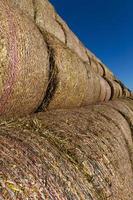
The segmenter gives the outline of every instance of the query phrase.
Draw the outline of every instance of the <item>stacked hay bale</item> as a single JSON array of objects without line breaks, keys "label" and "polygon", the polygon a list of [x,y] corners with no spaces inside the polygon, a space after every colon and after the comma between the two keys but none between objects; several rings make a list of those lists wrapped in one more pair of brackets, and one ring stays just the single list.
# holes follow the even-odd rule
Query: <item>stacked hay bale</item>
[{"label": "stacked hay bale", "polygon": [[132,184],[133,176],[132,165],[133,159],[132,155],[133,145],[130,128],[127,120],[117,110],[127,114],[125,115],[133,119],[131,108],[133,109],[133,101],[122,100],[122,101],[111,102],[110,105],[99,105],[78,109],[53,111],[38,115],[21,119],[16,121],[14,120],[0,122],[0,148],[1,166],[0,171],[1,199],[47,199],[51,200],[57,199],[88,200],[92,199],[99,200],[103,200],[107,199],[114,200],[122,199],[131,200],[133,195]]},{"label": "stacked hay bale", "polygon": [[47,108],[49,109],[66,108],[78,107],[86,105],[95,103],[101,101],[106,101],[110,99],[111,95],[111,90],[106,80],[105,80],[97,74],[92,71],[90,66],[82,61],[74,52],[67,48],[64,44],[50,34],[48,32],[44,37],[48,47],[50,56],[51,66],[48,90],[47,91],[43,101],[39,109],[43,110]]},{"label": "stacked hay bale", "polygon": [[[83,45],[66,24],[56,13],[52,5],[46,0],[1,0],[0,3],[0,106],[0,200],[29,200],[33,199],[38,200],[103,200],[132,200],[133,194],[132,184],[133,176],[133,140],[132,136],[133,130],[133,95],[110,71],[98,58],[87,49]],[[28,116],[20,119],[15,119],[16,116],[21,116],[45,110],[46,112]],[[122,99],[117,99],[121,97],[126,97]],[[108,101],[112,99],[118,100]]]},{"label": "stacked hay bale", "polygon": [[[26,4],[24,0],[16,1],[18,0],[10,0],[10,4],[13,6],[17,6],[20,9],[25,13],[29,15],[30,18],[33,18],[32,16],[33,14],[29,12],[29,10],[30,6],[32,11],[34,9],[34,21],[35,23],[38,27],[41,32],[47,32],[58,38],[61,41],[69,48],[77,54],[83,61],[88,63],[91,67],[93,71],[97,73],[101,76],[106,79],[108,79],[111,81],[115,81],[115,77],[111,71],[91,52],[87,49],[84,46],[75,35],[69,28],[68,26],[56,12],[54,8],[50,3],[49,1],[45,0],[36,0],[32,1],[32,3],[28,0]],[[111,86],[109,87],[112,87],[112,83]],[[118,86],[121,87],[121,85]]]},{"label": "stacked hay bale", "polygon": [[[69,28],[68,26],[63,20],[56,12],[54,8],[50,3],[49,1],[45,0],[34,0],[32,4],[31,1],[25,2],[24,0],[20,0],[19,2],[16,0],[11,0],[10,2],[13,6],[17,6],[20,9],[25,13],[29,13],[29,15],[31,18],[33,14],[30,14],[29,10],[29,6],[30,7],[32,11],[34,8],[34,18],[36,25],[42,30],[40,31],[45,31],[50,33],[52,34],[60,40],[65,43],[67,47],[68,47],[77,53],[80,58],[84,60],[83,61],[89,62],[90,58],[92,61],[92,67],[94,67],[94,71],[96,66],[98,67],[97,71],[100,75],[101,74],[101,70],[103,75],[103,69],[105,72],[105,76],[108,77],[113,78],[113,75],[111,71],[92,53],[87,49],[84,46],[75,35]],[[26,9],[27,7],[27,11]]]},{"label": "stacked hay bale", "polygon": [[[125,86],[121,85],[117,79],[113,75],[94,55],[87,50],[70,30],[63,20],[56,14],[52,5],[47,0],[25,1],[18,1],[14,0],[5,2],[3,0],[0,2],[1,6],[1,34],[0,32],[1,40],[1,83],[0,88],[1,94],[0,105],[0,115],[23,115],[31,113],[35,111],[41,111],[47,108],[50,109],[78,107],[117,98],[124,96],[128,97],[132,96]],[[33,15],[33,9],[34,11],[34,18]]]},{"label": "stacked hay bale", "polygon": [[14,114],[23,115],[28,114],[32,112],[38,107],[41,102],[48,83],[48,55],[47,48],[42,36],[32,21],[28,19],[25,15],[20,13],[19,10],[13,9],[9,6],[7,2],[2,0],[0,3],[0,18],[1,16],[0,25],[0,115],[6,114],[10,115]]},{"label": "stacked hay bale", "polygon": [[5,0],[9,2],[7,3],[9,3],[14,7],[20,8],[18,9],[22,11],[23,11],[23,13],[30,17],[34,20],[34,11],[33,0],[27,0],[29,1],[25,0]]},{"label": "stacked hay bale", "polygon": [[1,41],[1,66],[0,105],[0,116],[4,115],[8,116],[17,115],[22,116],[36,111],[45,110],[46,108],[51,109],[77,107],[96,103],[96,102],[109,100],[111,96],[109,85],[103,78],[92,70],[90,64],[84,61],[75,53],[53,35],[47,32],[42,33],[38,30],[33,21],[17,9],[9,5],[11,4],[1,0],[0,4],[1,10],[0,9],[1,17],[1,30],[0,34],[1,38],[0,43]]}]

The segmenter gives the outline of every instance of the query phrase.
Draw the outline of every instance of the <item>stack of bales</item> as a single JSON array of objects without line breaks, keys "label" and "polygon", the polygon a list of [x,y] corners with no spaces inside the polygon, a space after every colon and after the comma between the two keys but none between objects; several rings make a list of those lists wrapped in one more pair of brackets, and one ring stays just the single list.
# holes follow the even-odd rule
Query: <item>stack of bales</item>
[{"label": "stack of bales", "polygon": [[17,9],[13,9],[8,5],[6,1],[0,1],[0,55],[0,115],[7,114],[16,114],[21,115],[31,113],[35,109],[36,109],[41,102],[43,98],[44,92],[46,91],[48,79],[48,55],[47,48],[42,36],[33,22],[27,18],[24,14],[20,14],[20,13]]},{"label": "stack of bales", "polygon": [[[133,175],[133,93],[125,87],[99,59],[84,46],[55,11],[52,5],[46,0],[1,0],[0,3],[0,200],[93,200],[132,200],[133,194],[132,183]],[[18,119],[16,116],[28,116]]]},{"label": "stack of bales", "polygon": [[[19,199],[56,200],[54,199],[63,200],[61,199],[70,200],[89,200],[93,199],[98,200],[115,200],[122,199],[131,200],[133,195],[132,185],[133,175],[133,144],[131,134],[131,130],[129,126],[129,118],[131,127],[133,124],[133,101],[123,100],[118,100],[102,105],[95,105],[95,106],[78,109],[49,111],[44,114],[40,114],[17,120],[4,121],[0,122],[0,150],[1,164],[0,181],[1,189],[0,198],[5,200],[10,199]],[[122,117],[125,113],[126,118]]]},{"label": "stack of bales", "polygon": [[24,0],[18,1],[14,0],[8,1],[1,0],[0,3],[1,27],[0,37],[1,49],[0,54],[1,58],[0,62],[1,66],[0,103],[0,115],[4,115],[8,116],[15,115],[23,116],[23,115],[47,109],[67,108],[76,107],[102,102],[124,96],[129,98],[130,92],[116,80],[114,76],[102,63],[99,59],[98,59],[84,47],[78,39],[70,30],[63,20],[57,15],[52,5],[47,0],[25,1]]}]

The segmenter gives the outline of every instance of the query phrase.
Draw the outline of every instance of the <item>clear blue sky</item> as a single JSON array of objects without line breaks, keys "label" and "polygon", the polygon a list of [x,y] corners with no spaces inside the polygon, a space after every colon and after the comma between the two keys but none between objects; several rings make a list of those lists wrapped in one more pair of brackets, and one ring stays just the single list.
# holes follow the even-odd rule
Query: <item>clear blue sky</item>
[{"label": "clear blue sky", "polygon": [[129,88],[133,90],[133,0],[70,0],[50,0],[53,4],[58,12],[67,23],[69,26],[76,34],[85,45],[100,58],[101,58],[108,67],[114,72],[116,76],[124,82]]}]

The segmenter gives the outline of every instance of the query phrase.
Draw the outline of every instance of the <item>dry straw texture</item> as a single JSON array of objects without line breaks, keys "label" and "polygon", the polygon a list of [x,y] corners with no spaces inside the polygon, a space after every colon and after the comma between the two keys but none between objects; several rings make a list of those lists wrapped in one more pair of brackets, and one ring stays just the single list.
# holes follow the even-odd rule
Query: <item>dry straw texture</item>
[{"label": "dry straw texture", "polygon": [[57,21],[61,26],[64,31],[66,39],[66,45],[75,52],[76,52],[79,57],[83,59],[83,61],[87,61],[86,62],[89,60],[87,55],[86,50],[83,45],[74,33],[70,30],[68,26],[61,17],[57,14],[56,15],[56,19]]},{"label": "dry straw texture", "polygon": [[42,31],[46,31],[52,34],[56,37],[60,39],[63,42],[65,42],[65,37],[64,32],[61,27],[58,23],[55,18],[55,11],[53,7],[48,1],[44,0],[34,0],[34,7],[35,15],[34,19],[36,24]]},{"label": "dry straw texture", "polygon": [[48,106],[49,109],[62,108],[78,107],[82,105],[87,105],[99,101],[100,91],[100,83],[99,76],[91,71],[90,66],[85,64],[84,63],[78,56],[57,39],[51,35],[49,34],[45,34],[45,39],[47,43],[49,49],[51,68],[51,72],[50,83],[47,94],[44,99],[44,101],[42,107],[45,108]]},{"label": "dry straw texture", "polygon": [[43,110],[46,108],[50,109],[65,108],[69,108],[82,106],[96,103],[102,101],[108,101],[111,97],[111,88],[107,81],[97,74],[92,70],[90,65],[82,61],[73,51],[68,48],[61,42],[50,34],[48,32],[43,34],[49,50],[50,66],[50,72],[49,85],[46,94],[42,103],[39,109]]},{"label": "dry straw texture", "polygon": [[1,166],[0,171],[0,199],[4,200],[13,199],[26,200],[30,199],[65,200],[108,200],[132,200],[133,195],[132,184],[133,177],[132,164],[133,160],[132,153],[133,145],[131,132],[131,128],[133,125],[133,100],[110,101],[110,104],[98,105],[79,109],[51,111],[44,114],[39,114],[35,116],[14,120],[6,121],[2,120],[0,123],[0,162]]},{"label": "dry straw texture", "polygon": [[[99,59],[82,45],[78,38],[75,36],[66,24],[56,13],[52,5],[46,0],[0,0],[0,117],[0,200],[112,200],[133,200],[133,194],[133,93],[127,89]],[[17,119],[16,116],[21,116],[45,110],[45,113],[40,113]]]},{"label": "dry straw texture", "polygon": [[[1,30],[0,34],[1,38],[0,43],[1,41],[1,74],[0,97],[1,95],[0,104],[0,115],[23,115],[31,113],[35,111],[41,111],[47,109],[67,108],[78,107],[86,105],[93,104],[124,96],[124,97],[128,97],[132,94],[118,81],[113,78],[113,74],[105,67],[103,65],[93,54],[87,56],[88,59],[88,63],[84,58],[83,52],[87,55],[87,51],[75,36],[71,33],[66,25],[60,26],[62,22],[55,12],[51,4],[47,1],[43,1],[39,0],[31,2],[29,0],[26,5],[24,1],[12,1],[8,3],[2,0],[0,3],[1,5]],[[30,11],[30,6],[34,11],[34,21],[31,16]],[[76,52],[76,45],[82,51],[82,55]],[[75,40],[71,39],[65,33],[66,29]],[[65,34],[67,41],[64,43],[61,33]],[[58,26],[57,30],[54,21]],[[74,47],[73,51],[71,47]]]},{"label": "dry straw texture", "polygon": [[9,7],[7,2],[1,0],[0,3],[0,115],[7,114],[18,114],[18,115],[31,113],[35,109],[36,109],[41,102],[46,89],[48,78],[48,55],[46,45],[44,41],[42,36],[34,24],[26,16],[21,14],[18,10],[12,9]]},{"label": "dry straw texture", "polygon": [[45,0],[27,0],[29,1],[23,0],[8,0],[12,6],[15,6],[22,10],[28,16],[33,19],[36,24],[41,31],[48,32],[52,34],[65,44],[65,45],[76,53],[83,61],[88,63],[92,62],[92,68],[95,72],[95,69],[99,75],[104,76],[109,79],[113,79],[115,78],[112,72],[90,51],[84,47],[84,46],[74,33],[72,32],[68,26],[64,21],[56,12],[54,8],[49,1]]},{"label": "dry straw texture", "polygon": [[8,4],[9,2],[11,6],[19,8],[22,12],[23,10],[23,13],[30,17],[34,20],[34,11],[33,0],[7,0],[8,2]]}]

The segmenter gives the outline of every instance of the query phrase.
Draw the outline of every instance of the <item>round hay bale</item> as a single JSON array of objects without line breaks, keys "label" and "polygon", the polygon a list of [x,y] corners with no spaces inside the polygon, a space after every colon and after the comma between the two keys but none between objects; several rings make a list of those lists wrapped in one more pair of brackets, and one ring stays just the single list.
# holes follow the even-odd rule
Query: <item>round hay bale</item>
[{"label": "round hay bale", "polygon": [[111,97],[111,89],[107,81],[101,77],[100,76],[100,81],[101,91],[99,100],[102,102],[105,101],[109,101]]},{"label": "round hay bale", "polygon": [[100,81],[101,91],[100,89],[101,93],[100,91],[100,96],[99,100],[102,102],[105,100],[106,96],[106,87],[105,80],[101,77],[100,76]]},{"label": "round hay bale", "polygon": [[131,131],[132,130],[133,124],[133,101],[129,102],[131,101],[128,99],[121,99],[117,100],[108,102],[108,106],[111,106],[117,110],[121,113],[122,113],[122,114],[128,122],[130,127],[131,127]]},{"label": "round hay bale", "polygon": [[59,24],[61,24],[62,27],[65,33],[66,39],[66,43],[67,47],[68,47],[76,53],[77,53],[80,58],[84,61],[88,62],[89,60],[87,55],[86,50],[84,46],[77,37],[70,29],[68,26],[61,17],[57,14],[56,16],[56,20],[57,20]]},{"label": "round hay bale", "polygon": [[[91,103],[95,104],[95,103],[100,101],[100,89],[101,91],[100,84],[100,76],[97,74],[93,72],[92,73],[90,69],[89,74],[90,74],[89,79],[90,80],[92,81],[90,82],[89,83],[87,90],[87,94],[89,97],[91,93],[91,89],[92,91],[93,102]],[[88,105],[92,102],[87,98],[86,98],[88,102],[88,103],[85,104]],[[92,85],[93,83],[93,87]]]},{"label": "round hay bale", "polygon": [[101,101],[100,100],[100,94],[101,90],[100,81],[100,76],[96,74],[94,74],[93,77],[94,90],[94,94],[93,97],[94,95],[93,100],[94,98],[93,103]]},{"label": "round hay bale", "polygon": [[108,79],[106,78],[107,81],[110,86],[111,90],[111,99],[115,99],[119,97],[119,90],[118,83],[110,79]]},{"label": "round hay bale", "polygon": [[116,96],[117,98],[120,97],[120,91],[121,93],[120,88],[121,90],[119,83],[115,81],[114,82],[116,90]]},{"label": "round hay bale", "polygon": [[113,197],[113,200],[124,199],[128,200],[132,198],[133,194],[132,185],[132,173],[131,158],[129,154],[129,148],[133,146],[131,136],[131,132],[128,124],[119,112],[107,105],[100,105],[89,108],[85,108],[69,110],[59,110],[17,120],[7,121],[0,122],[0,179],[0,197],[2,200],[13,199],[40,199],[44,200],[49,199],[67,200],[108,199],[108,197]]},{"label": "round hay bale", "polygon": [[[132,126],[133,120],[132,122],[133,116],[132,112],[127,102],[126,101],[125,105],[121,103],[121,100],[113,100],[115,101],[110,101],[104,105],[100,106],[95,106],[93,110],[94,110],[94,113],[97,109],[97,112],[101,114],[102,116],[106,118],[108,122],[116,124],[117,127],[120,131],[121,129],[122,134],[125,139],[127,143],[127,148],[129,151],[130,158],[131,162],[132,165],[133,163],[133,152],[132,143],[133,143],[131,131],[132,131]],[[133,101],[131,102],[132,106],[133,106]],[[112,107],[113,109],[110,108]]]},{"label": "round hay bale", "polygon": [[119,98],[123,96],[123,93],[121,85],[120,86],[119,82],[115,82],[117,83],[117,87],[119,92],[118,98],[119,96]]},{"label": "round hay bale", "polygon": [[95,79],[97,76],[91,69],[90,65],[88,63],[84,63],[84,66],[86,70],[87,79],[86,80],[86,84],[85,88],[86,86],[86,91],[85,91],[83,100],[81,104],[81,106],[85,106],[91,104],[92,104],[98,101],[95,96],[94,94],[97,89],[95,87],[96,83],[95,85]]},{"label": "round hay bale", "polygon": [[65,35],[64,30],[63,30],[61,25],[56,20],[56,14],[54,8],[50,3],[49,1],[45,0],[35,0],[34,2],[35,22],[39,29],[43,32],[48,32],[52,34],[56,37],[61,41],[65,43]]},{"label": "round hay bale", "polygon": [[101,77],[100,78],[100,82],[101,88],[100,99],[99,99],[101,102],[110,100],[111,96],[111,89],[107,81]]},{"label": "round hay bale", "polygon": [[[120,92],[120,96],[127,97],[131,97],[131,93],[132,93],[121,81],[117,79],[118,80],[114,80],[119,84]],[[121,95],[121,93],[122,93],[122,94]]]},{"label": "round hay bale", "polygon": [[110,79],[114,79],[114,76],[112,72],[92,53],[87,49],[84,46],[71,30],[69,28],[67,25],[55,11],[54,7],[46,0],[38,0],[34,1],[30,0],[29,1],[23,0],[10,0],[11,5],[17,7],[22,10],[25,14],[29,16],[33,19],[40,30],[42,32],[48,32],[52,34],[56,37],[61,41],[66,44],[66,46],[78,54],[79,57],[84,61],[89,63],[90,58],[96,61],[94,63],[92,60],[92,68],[93,66],[95,72],[102,76],[104,76]]},{"label": "round hay bale", "polygon": [[128,88],[127,90],[126,86],[123,90],[123,95],[126,97],[130,97],[130,92]]},{"label": "round hay bale", "polygon": [[114,79],[114,75],[113,74],[101,61],[101,60],[96,57],[92,52],[87,49],[86,48],[86,52],[87,54],[90,59],[91,61],[92,59],[93,64],[94,65],[92,65],[96,73],[97,73],[102,76],[110,79]]},{"label": "round hay bale", "polygon": [[97,62],[98,70],[99,75],[103,77],[104,75],[104,70],[102,66],[99,62]]},{"label": "round hay bale", "polygon": [[97,57],[87,48],[86,47],[86,52],[89,58],[91,58],[95,59]]},{"label": "round hay bale", "polygon": [[46,45],[40,33],[35,26],[28,18],[23,15],[17,10],[11,8],[6,1],[2,0],[0,2],[0,14],[1,18],[0,37],[0,83],[0,115],[23,115],[28,114],[34,111],[38,106],[42,100],[44,93],[46,89],[48,77],[48,55]]},{"label": "round hay bale", "polygon": [[[120,100],[110,101],[107,103],[107,106],[111,106],[112,107],[120,113],[121,113],[122,117],[123,115],[124,117],[128,123],[132,133],[133,129],[133,101],[131,101],[128,99],[118,99]],[[128,143],[129,153],[131,157],[132,165],[133,163],[133,155],[132,140],[133,142],[132,138],[132,134],[129,139],[128,137]],[[127,132],[125,128],[123,128],[124,137],[127,138]],[[121,121],[120,123],[122,123]],[[128,136],[129,138],[129,135]]]},{"label": "round hay bale", "polygon": [[126,104],[133,112],[133,99],[128,98],[125,98],[121,99],[122,103],[123,101],[125,105]]},{"label": "round hay bale", "polygon": [[133,92],[131,91],[130,97],[133,98]]},{"label": "round hay bale", "polygon": [[108,102],[111,98],[111,88],[108,82],[105,80],[106,88],[106,96],[105,101],[107,101]]},{"label": "round hay bale", "polygon": [[118,83],[116,82],[115,81],[116,93],[116,97],[119,98],[120,92],[120,88]]},{"label": "round hay bale", "polygon": [[127,91],[127,97],[130,97],[130,91],[131,90],[127,89],[128,93]]},{"label": "round hay bale", "polygon": [[16,7],[22,11],[23,11],[23,13],[30,17],[34,20],[34,11],[33,0],[8,0],[8,2],[9,2],[11,6]]},{"label": "round hay bale", "polygon": [[90,59],[91,66],[95,73],[98,73],[98,66],[96,62],[95,63],[95,59]]},{"label": "round hay bale", "polygon": [[50,77],[48,89],[45,96],[43,101],[39,109],[40,111],[45,109],[70,108],[75,107],[83,105],[86,105],[97,102],[99,100],[100,92],[99,76],[90,70],[90,65],[87,65],[89,64],[83,62],[77,55],[57,39],[48,33],[44,35],[44,36],[47,42],[49,49],[51,60],[50,58],[51,68],[51,75]]},{"label": "round hay bale", "polygon": [[[97,62],[97,68],[98,68],[96,72],[100,75],[103,76],[107,77],[108,78],[114,79],[114,76],[112,72],[103,64],[101,60],[96,57],[90,50],[86,49],[87,54],[90,59],[90,60],[94,60],[95,62],[96,64]],[[94,68],[96,68],[95,66]]]},{"label": "round hay bale", "polygon": [[67,48],[68,47],[76,53],[77,53],[80,58],[84,61],[89,63],[90,58],[96,62],[92,62],[92,66],[95,72],[102,76],[106,76],[105,77],[110,79],[114,79],[114,76],[112,72],[102,63],[100,59],[97,58],[94,54],[84,47],[84,46],[71,30],[69,28],[67,25],[55,11],[54,7],[51,5],[49,1],[45,0],[34,0],[36,1],[31,0],[25,1],[27,0],[8,0],[11,4],[11,5],[16,7],[23,11],[26,15],[30,16],[35,22],[41,32],[48,32],[52,34],[56,37],[61,41],[66,44]]},{"label": "round hay bale", "polygon": [[108,78],[109,79],[114,79],[114,76],[112,72],[102,63],[101,64],[104,71],[104,77]]}]

